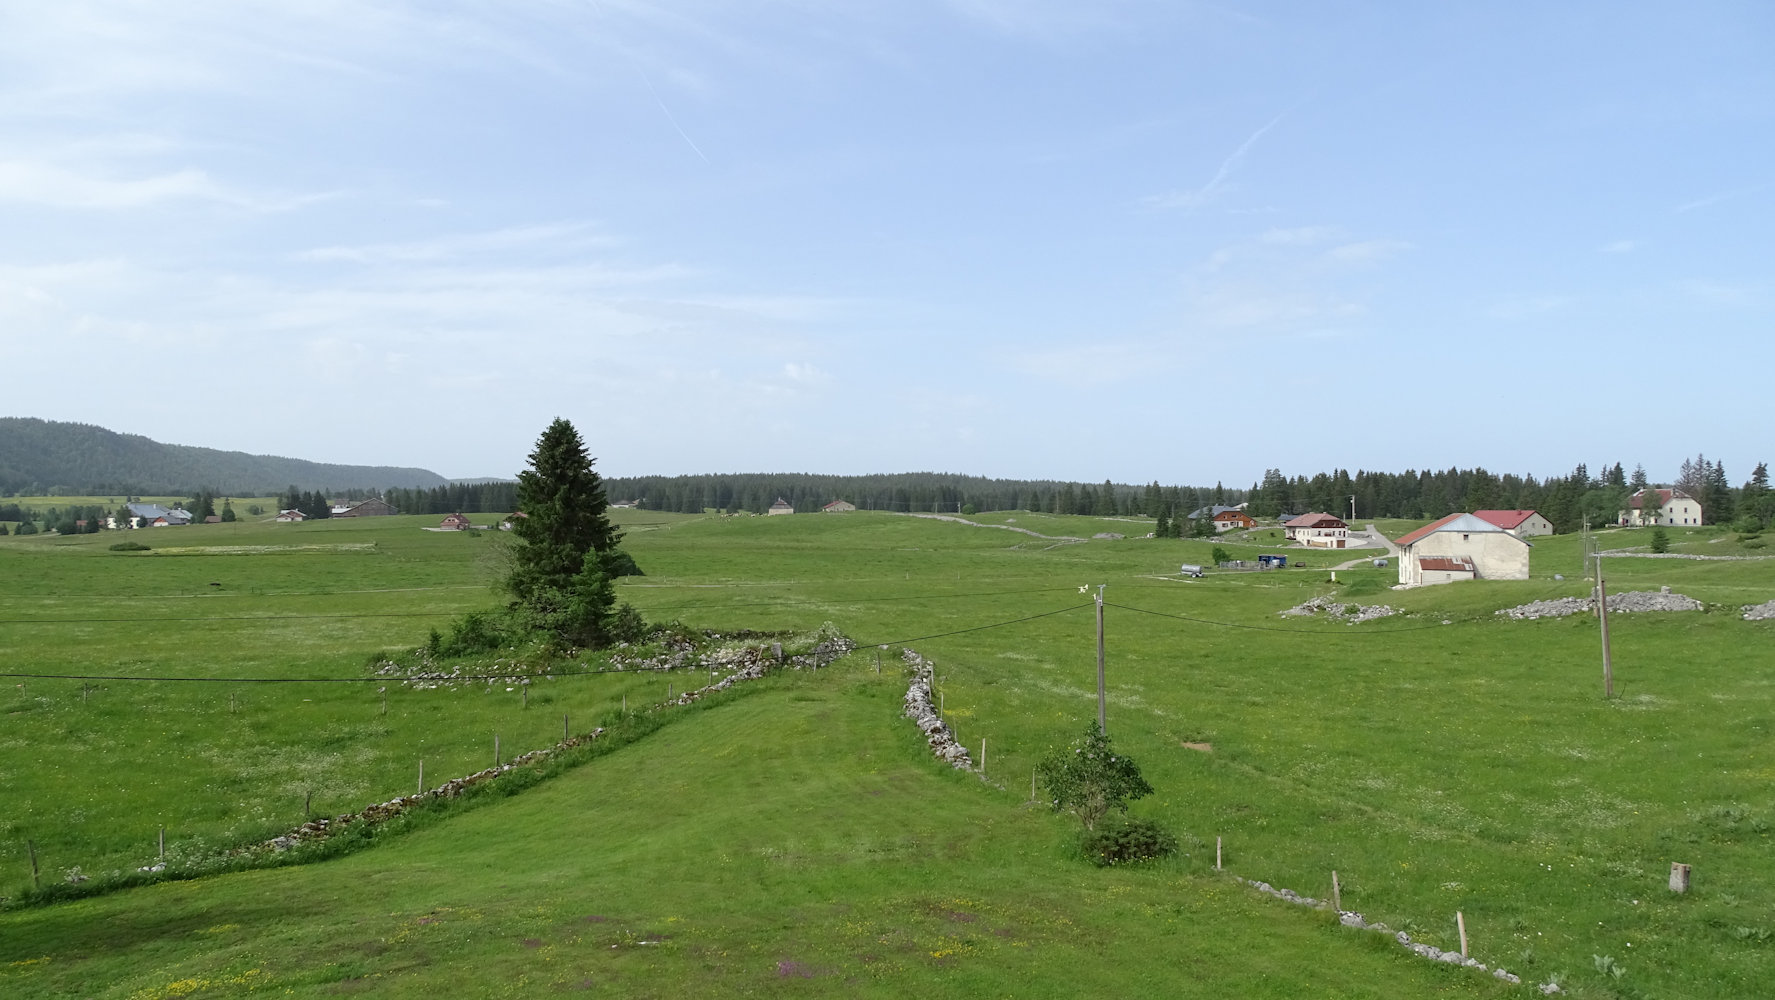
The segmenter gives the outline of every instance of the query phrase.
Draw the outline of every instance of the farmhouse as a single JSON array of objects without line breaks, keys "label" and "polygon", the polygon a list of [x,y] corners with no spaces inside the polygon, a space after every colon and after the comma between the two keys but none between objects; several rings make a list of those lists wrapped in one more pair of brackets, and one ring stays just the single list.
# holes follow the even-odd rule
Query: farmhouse
[{"label": "farmhouse", "polygon": [[275,517],[273,521],[286,523],[299,522],[306,520],[306,515],[300,510],[294,509],[280,511]]},{"label": "farmhouse", "polygon": [[1188,514],[1187,519],[1196,520],[1203,518],[1215,518],[1223,513],[1231,511],[1243,511],[1247,509],[1249,503],[1242,503],[1237,505],[1231,506],[1216,504],[1202,507]]},{"label": "farmhouse", "polygon": [[398,514],[397,510],[380,498],[370,498],[365,500],[334,507],[331,513],[332,517],[349,517],[388,516]]},{"label": "farmhouse", "polygon": [[1256,527],[1257,522],[1243,511],[1235,508],[1223,510],[1213,515],[1213,521],[1216,532],[1222,532],[1238,529],[1250,529]]},{"label": "farmhouse", "polygon": [[835,500],[821,508],[822,512],[831,513],[851,512],[857,509],[855,505],[843,500]]},{"label": "farmhouse", "polygon": [[[1640,489],[1628,499],[1628,509],[1619,512],[1619,524],[1623,526],[1670,525],[1702,525],[1702,508],[1698,500],[1683,491],[1674,489]],[[1648,514],[1646,504],[1649,496],[1657,506]]]},{"label": "farmhouse", "polygon": [[1554,533],[1553,525],[1535,510],[1478,510],[1473,512],[1474,516],[1494,524],[1522,538],[1540,535],[1550,535]]},{"label": "farmhouse", "polygon": [[1348,526],[1343,520],[1327,513],[1314,512],[1303,514],[1284,522],[1284,533],[1285,537],[1308,547],[1343,548],[1347,545]]},{"label": "farmhouse", "polygon": [[439,526],[441,530],[466,530],[471,527],[470,520],[464,515],[460,513],[454,513],[444,517]]},{"label": "farmhouse", "polygon": [[792,514],[795,512],[793,506],[783,498],[779,497],[769,508],[767,512],[768,515]]},{"label": "farmhouse", "polygon": [[192,514],[179,507],[168,508],[154,503],[129,503],[125,505],[130,515],[128,528],[178,526],[188,525],[192,519]]},{"label": "farmhouse", "polygon": [[1396,543],[1402,551],[1399,563],[1399,583],[1409,585],[1433,584],[1475,579],[1523,580],[1529,577],[1529,542],[1496,524],[1468,513],[1454,513],[1398,538]]}]

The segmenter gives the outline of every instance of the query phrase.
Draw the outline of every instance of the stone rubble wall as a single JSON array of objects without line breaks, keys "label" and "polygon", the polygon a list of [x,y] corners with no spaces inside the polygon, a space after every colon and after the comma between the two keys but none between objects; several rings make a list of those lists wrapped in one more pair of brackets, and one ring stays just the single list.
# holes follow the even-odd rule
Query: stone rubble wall
[{"label": "stone rubble wall", "polygon": [[1398,609],[1385,605],[1364,605],[1340,600],[1334,595],[1322,595],[1280,612],[1281,616],[1311,616],[1323,610],[1332,619],[1351,624],[1383,618],[1401,613]]},{"label": "stone rubble wall", "polygon": [[1744,621],[1775,620],[1775,599],[1758,605],[1747,605],[1742,608]]},{"label": "stone rubble wall", "polygon": [[971,770],[974,766],[967,751],[955,738],[953,733],[939,715],[932,696],[932,683],[935,665],[912,649],[905,649],[902,658],[914,672],[904,699],[904,715],[914,720],[925,737],[933,755],[960,770]]},{"label": "stone rubble wall", "polygon": [[[855,644],[829,627],[809,653],[783,656],[780,661],[772,648],[761,644],[726,646],[700,653],[687,642],[655,657],[611,658],[623,670],[664,672],[675,668],[726,671],[727,675],[702,687],[685,691],[653,708],[687,705],[743,682],[759,679],[777,668],[816,670],[851,651]],[[358,812],[311,820],[275,838],[239,849],[234,854],[281,852],[305,842],[322,840],[353,824],[386,822],[427,801],[456,798],[469,788],[600,738],[606,731],[601,727],[586,734],[574,736],[547,747],[521,754],[502,764],[443,782],[434,788],[366,806]],[[435,671],[405,677],[404,681],[421,690],[460,683],[461,667],[450,673]],[[488,678],[488,684],[503,682],[528,684],[532,678],[527,674],[514,674],[508,678]],[[401,668],[385,661],[375,673],[390,676]],[[166,870],[164,862],[138,868],[146,873]]]},{"label": "stone rubble wall", "polygon": [[[1703,610],[1704,606],[1701,602],[1680,594],[1671,593],[1667,587],[1657,592],[1639,591],[1610,594],[1608,598],[1608,608],[1611,613],[1693,611]],[[1538,601],[1512,608],[1497,610],[1495,614],[1521,620],[1566,616],[1582,613],[1595,613],[1595,600],[1590,597],[1565,597],[1557,599]]]},{"label": "stone rubble wall", "polygon": [[[1383,923],[1367,921],[1358,911],[1339,911],[1339,923],[1346,927],[1385,934],[1394,938],[1401,946],[1426,959],[1490,972],[1496,978],[1512,984],[1521,984],[1521,978],[1501,968],[1489,969],[1487,965],[1471,957],[1463,956],[1457,951],[1445,951],[1434,946],[1414,941],[1407,932],[1393,930]],[[1300,895],[1288,889],[1275,887],[1265,882],[1240,878],[1235,875],[1235,880],[1250,886],[1260,892],[1297,905],[1314,908],[1329,905],[1323,901]],[[1551,995],[1563,992],[1557,983],[1549,982],[1538,987],[1541,993]]]}]

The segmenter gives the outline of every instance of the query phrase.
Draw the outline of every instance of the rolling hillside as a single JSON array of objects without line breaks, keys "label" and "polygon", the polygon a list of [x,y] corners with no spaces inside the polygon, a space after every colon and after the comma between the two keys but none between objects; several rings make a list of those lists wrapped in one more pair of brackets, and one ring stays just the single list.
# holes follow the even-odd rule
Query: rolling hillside
[{"label": "rolling hillside", "polygon": [[274,494],[292,485],[305,490],[382,489],[392,487],[428,488],[446,484],[447,479],[426,469],[343,465],[161,443],[139,435],[122,434],[92,425],[13,417],[0,418],[0,492],[42,494],[50,492],[165,494],[204,488],[234,495]]}]

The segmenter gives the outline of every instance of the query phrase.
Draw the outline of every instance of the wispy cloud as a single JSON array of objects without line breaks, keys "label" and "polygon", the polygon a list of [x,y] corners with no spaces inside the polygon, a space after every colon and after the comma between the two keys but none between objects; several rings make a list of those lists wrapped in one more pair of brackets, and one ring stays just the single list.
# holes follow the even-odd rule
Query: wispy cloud
[{"label": "wispy cloud", "polygon": [[1194,210],[1207,204],[1219,195],[1250,151],[1262,137],[1277,125],[1288,112],[1282,112],[1255,131],[1229,155],[1224,158],[1214,175],[1206,184],[1196,189],[1149,196],[1143,202],[1152,208]]},{"label": "wispy cloud", "polygon": [[1685,213],[1711,207],[1721,203],[1766,190],[1771,186],[1771,182],[1766,182],[1714,194],[1679,204],[1673,209],[1677,213]]},{"label": "wispy cloud", "polygon": [[1342,264],[1362,265],[1375,263],[1411,249],[1413,245],[1407,241],[1384,239],[1376,239],[1345,244],[1336,247],[1327,252],[1326,257],[1331,262]]}]

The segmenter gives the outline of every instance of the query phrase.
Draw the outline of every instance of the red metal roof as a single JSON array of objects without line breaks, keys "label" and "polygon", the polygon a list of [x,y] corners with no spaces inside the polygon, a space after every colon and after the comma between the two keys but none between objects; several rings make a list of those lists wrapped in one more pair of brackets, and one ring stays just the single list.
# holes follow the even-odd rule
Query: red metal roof
[{"label": "red metal roof", "polygon": [[1472,560],[1466,557],[1423,557],[1418,560],[1420,569],[1426,571],[1459,571],[1476,573],[1476,568]]},{"label": "red metal roof", "polygon": [[1348,527],[1345,522],[1333,515],[1321,512],[1309,512],[1285,522],[1284,527]]},{"label": "red metal roof", "polygon": [[[1692,497],[1680,490],[1659,488],[1654,491],[1659,495],[1660,508],[1668,506],[1675,499],[1694,499]],[[1629,507],[1633,509],[1643,508],[1643,494],[1647,491],[1641,490],[1632,495],[1628,501]]]},{"label": "red metal roof", "polygon": [[1461,511],[1446,516],[1411,532],[1395,541],[1398,546],[1406,546],[1434,532],[1435,530],[1461,516]]},{"label": "red metal roof", "polygon": [[1479,510],[1472,512],[1475,516],[1507,530],[1512,530],[1518,527],[1538,512],[1531,510]]}]

